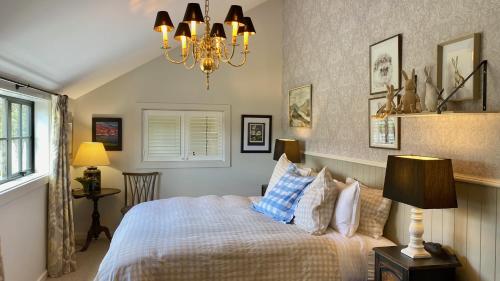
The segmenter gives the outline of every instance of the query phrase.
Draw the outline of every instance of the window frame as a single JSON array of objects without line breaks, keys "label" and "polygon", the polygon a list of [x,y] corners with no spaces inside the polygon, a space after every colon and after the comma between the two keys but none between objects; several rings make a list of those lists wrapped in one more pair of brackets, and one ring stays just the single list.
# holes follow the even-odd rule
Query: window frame
[{"label": "window frame", "polygon": [[[7,105],[6,104],[7,111],[6,131],[7,131],[6,137],[0,137],[0,141],[7,140],[7,178],[3,180],[0,180],[0,185],[26,176],[35,173],[35,102],[28,100],[1,94],[0,93],[0,98],[6,99]],[[12,137],[12,122],[11,117],[12,103],[20,104],[20,137]],[[29,137],[22,137],[22,105],[28,106],[31,110],[31,113],[29,119],[31,124],[29,129],[30,135]],[[20,140],[19,158],[19,170],[16,174],[12,174],[12,142],[15,138]],[[22,151],[23,153],[22,142],[23,139],[29,139],[30,141],[29,150],[30,148],[30,154],[28,159],[30,168],[26,170],[22,170]]]}]

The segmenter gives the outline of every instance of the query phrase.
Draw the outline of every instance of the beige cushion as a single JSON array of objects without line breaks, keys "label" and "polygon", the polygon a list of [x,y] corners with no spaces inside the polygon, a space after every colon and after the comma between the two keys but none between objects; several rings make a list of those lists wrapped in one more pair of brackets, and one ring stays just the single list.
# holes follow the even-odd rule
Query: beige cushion
[{"label": "beige cushion", "polygon": [[[368,187],[360,183],[361,189],[361,206],[359,226],[358,227],[357,232],[361,233],[374,238],[379,239],[383,234],[384,227],[387,221],[390,211],[392,200],[383,197],[383,190]],[[347,178],[345,183],[352,183],[357,181],[351,178]]]},{"label": "beige cushion", "polygon": [[[277,163],[274,169],[267,188],[265,194],[266,195],[274,188],[280,179],[286,172],[288,168],[288,166],[293,163],[287,159],[286,154],[283,154],[277,162]],[[308,176],[310,175],[312,170],[308,168],[298,168],[297,170],[301,176]]]},{"label": "beige cushion", "polygon": [[299,202],[295,211],[295,216],[294,223],[302,229],[314,235],[323,235],[328,226],[331,219],[336,198],[338,192],[329,171],[323,168],[317,175],[314,181],[306,188],[302,197]]},{"label": "beige cushion", "polygon": [[358,182],[353,183],[349,185],[338,181],[334,181],[336,186],[339,188],[339,194],[335,206],[333,215],[330,224],[333,228],[343,235],[347,237],[351,237],[355,234],[359,224],[360,216],[360,187]]}]

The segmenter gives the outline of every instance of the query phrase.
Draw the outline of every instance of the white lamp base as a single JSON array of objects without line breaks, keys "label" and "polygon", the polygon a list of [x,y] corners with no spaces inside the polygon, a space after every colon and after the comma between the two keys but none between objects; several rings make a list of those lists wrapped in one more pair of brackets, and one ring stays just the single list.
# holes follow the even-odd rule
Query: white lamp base
[{"label": "white lamp base", "polygon": [[411,208],[411,222],[409,228],[410,237],[410,241],[407,248],[402,249],[400,252],[414,259],[427,258],[431,258],[431,256],[424,248],[423,239],[422,237],[424,233],[423,214],[423,210],[418,208]]}]

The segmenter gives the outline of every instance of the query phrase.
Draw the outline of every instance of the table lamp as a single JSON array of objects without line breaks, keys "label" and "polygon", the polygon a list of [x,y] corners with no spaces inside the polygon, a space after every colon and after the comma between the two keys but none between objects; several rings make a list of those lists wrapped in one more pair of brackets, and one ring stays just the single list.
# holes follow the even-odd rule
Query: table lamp
[{"label": "table lamp", "polygon": [[421,258],[428,258],[432,256],[425,250],[422,237],[424,232],[423,215],[423,209],[436,209],[457,208],[457,203],[454,178],[451,160],[429,157],[406,155],[390,155],[388,157],[385,178],[383,197],[412,206],[411,213],[411,222],[409,227],[410,241],[407,248],[401,250],[402,253],[414,259]]},{"label": "table lamp", "polygon": [[274,154],[273,159],[277,161],[281,157],[283,153],[285,153],[289,161],[293,162],[294,163],[298,163],[301,161],[300,152],[299,142],[297,140],[287,139],[276,139],[275,141]]},{"label": "table lamp", "polygon": [[87,166],[87,168],[84,172],[84,177],[91,178],[96,180],[95,190],[99,191],[101,188],[101,171],[95,166],[106,166],[110,164],[109,160],[107,155],[103,144],[99,142],[84,142],[80,144],[77,152],[72,164],[74,166]]}]

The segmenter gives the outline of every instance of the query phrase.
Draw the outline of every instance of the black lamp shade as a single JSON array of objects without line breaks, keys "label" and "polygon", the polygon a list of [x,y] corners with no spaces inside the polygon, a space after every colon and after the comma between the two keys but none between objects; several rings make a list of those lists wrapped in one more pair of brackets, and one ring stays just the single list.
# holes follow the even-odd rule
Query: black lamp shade
[{"label": "black lamp shade", "polygon": [[429,157],[397,155],[388,156],[385,178],[383,196],[392,200],[423,209],[434,209],[457,208],[457,203],[455,185],[453,174],[452,163],[450,159],[442,159]]},{"label": "black lamp shade", "polygon": [[274,154],[273,159],[278,161],[284,152],[289,160],[294,163],[298,163],[301,161],[300,152],[299,142],[297,140],[283,139],[276,139],[275,142]]},{"label": "black lamp shade", "polygon": [[200,23],[205,21],[204,20],[202,12],[199,4],[197,3],[188,3],[183,20],[183,22],[188,23],[189,23],[193,21]]},{"label": "black lamp shade", "polygon": [[191,37],[191,33],[190,31],[189,24],[188,24],[184,22],[180,22],[178,26],[174,36],[174,38],[179,41],[181,36],[185,36],[189,38]]},{"label": "black lamp shade", "polygon": [[224,22],[227,24],[231,25],[232,22],[239,22],[241,27],[242,24],[243,26],[243,11],[241,6],[237,5],[232,5],[229,10]]},{"label": "black lamp shade", "polygon": [[169,12],[163,11],[159,11],[157,14],[156,20],[155,21],[154,30],[158,32],[162,32],[161,27],[161,26],[166,25],[167,27],[167,31],[169,31],[173,30],[174,26],[172,22],[168,13]]},{"label": "black lamp shade", "polygon": [[238,31],[238,35],[242,35],[244,32],[248,32],[250,35],[254,35],[256,32],[251,19],[250,17],[243,17],[243,23],[244,25],[239,27]]},{"label": "black lamp shade", "polygon": [[211,30],[210,37],[220,38],[222,39],[226,39],[226,37],[223,25],[220,23],[214,23]]}]

